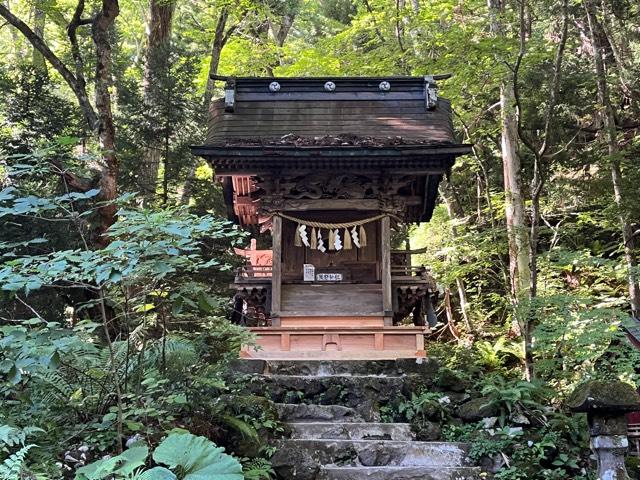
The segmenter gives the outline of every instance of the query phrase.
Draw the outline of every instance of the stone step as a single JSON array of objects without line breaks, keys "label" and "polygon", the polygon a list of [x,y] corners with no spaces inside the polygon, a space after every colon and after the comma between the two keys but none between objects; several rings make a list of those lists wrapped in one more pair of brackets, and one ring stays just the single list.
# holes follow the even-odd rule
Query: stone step
[{"label": "stone step", "polygon": [[317,422],[305,423],[301,422],[288,424],[291,430],[291,439],[315,439],[366,440],[383,440],[410,441],[414,439],[410,424],[396,423],[337,423]]},{"label": "stone step", "polygon": [[290,459],[299,456],[310,456],[317,465],[332,465],[344,467],[349,466],[410,466],[433,467],[461,467],[469,465],[467,456],[469,445],[460,443],[375,440],[319,440],[291,439],[279,441],[277,446],[278,450],[273,460],[275,466],[280,461],[280,457]]},{"label": "stone step", "polygon": [[353,376],[370,375],[377,375],[396,376],[411,373],[417,373],[424,376],[435,376],[438,369],[438,363],[434,359],[423,358],[418,359],[366,360],[307,360],[303,361],[283,360],[240,359],[233,362],[230,368],[239,373],[285,375],[310,375],[318,377],[336,375],[349,375]]},{"label": "stone step", "polygon": [[350,375],[354,376],[363,375],[380,375],[397,376],[403,374],[402,364],[415,364],[416,360],[403,360],[399,361],[395,360],[359,361],[350,360],[338,361],[327,360],[300,362],[271,360],[267,362],[267,374],[292,375],[312,375],[317,377],[339,375]]},{"label": "stone step", "polygon": [[266,391],[270,399],[277,403],[303,403],[322,405],[339,405],[355,409],[367,421],[380,421],[379,408],[396,400],[400,394],[410,396],[411,386],[403,377],[369,376],[350,376],[344,375],[321,377],[294,375],[260,375],[257,380],[244,384],[243,391],[248,394],[264,395]]},{"label": "stone step", "polygon": [[277,403],[275,405],[280,419],[285,422],[301,422],[305,423],[314,422],[337,422],[341,423],[352,422],[356,422],[360,423],[364,422],[363,417],[359,414],[354,409],[338,405],[319,405],[299,404]]},{"label": "stone step", "polygon": [[452,468],[442,467],[433,468],[429,467],[331,467],[321,467],[317,480],[479,480],[483,477],[480,476],[481,470],[476,467],[456,467]]},{"label": "stone step", "polygon": [[305,400],[316,400],[315,396],[322,394],[322,398],[318,398],[316,403],[326,404],[333,403],[343,404],[335,401],[349,396],[357,398],[358,402],[367,397],[366,393],[372,392],[378,396],[378,400],[395,396],[402,390],[406,380],[402,377],[396,376],[392,377],[376,375],[364,376],[355,376],[341,375],[317,377],[312,375],[259,375],[260,381],[251,382],[261,388],[268,388],[272,400],[276,402],[283,402],[285,396],[289,392],[303,392]]}]

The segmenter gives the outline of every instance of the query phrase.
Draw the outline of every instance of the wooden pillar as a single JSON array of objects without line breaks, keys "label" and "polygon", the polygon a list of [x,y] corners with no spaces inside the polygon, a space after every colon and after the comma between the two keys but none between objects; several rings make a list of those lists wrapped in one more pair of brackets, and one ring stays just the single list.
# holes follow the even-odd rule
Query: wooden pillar
[{"label": "wooden pillar", "polygon": [[272,326],[280,326],[281,296],[282,268],[282,217],[275,215],[272,218],[272,265],[271,314]]},{"label": "wooden pillar", "polygon": [[393,326],[393,306],[392,297],[391,274],[391,240],[390,217],[387,215],[381,219],[381,269],[382,291],[382,301],[384,316],[384,326]]}]

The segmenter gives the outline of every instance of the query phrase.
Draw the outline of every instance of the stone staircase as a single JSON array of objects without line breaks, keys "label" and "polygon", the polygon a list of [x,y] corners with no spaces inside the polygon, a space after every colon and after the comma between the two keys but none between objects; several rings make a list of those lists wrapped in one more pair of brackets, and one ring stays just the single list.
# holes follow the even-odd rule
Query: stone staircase
[{"label": "stone staircase", "polygon": [[392,403],[403,391],[406,395],[417,385],[428,383],[438,369],[429,360],[405,360],[359,361],[269,361],[245,360],[243,371],[258,376],[251,384],[260,385],[261,393],[275,400],[279,416],[288,427],[288,437],[277,442],[272,464],[280,479],[321,480],[418,480],[475,480],[480,478],[480,469],[471,465],[467,457],[469,444],[434,441],[416,441],[410,425],[405,423],[381,423],[380,418],[380,407]]}]

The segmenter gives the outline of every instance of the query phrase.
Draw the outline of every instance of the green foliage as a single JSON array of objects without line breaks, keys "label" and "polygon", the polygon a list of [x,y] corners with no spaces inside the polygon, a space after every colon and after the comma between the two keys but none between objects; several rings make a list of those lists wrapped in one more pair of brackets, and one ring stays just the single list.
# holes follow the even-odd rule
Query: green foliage
[{"label": "green foliage", "polygon": [[[432,220],[411,232],[412,247],[427,247],[419,262],[430,267],[452,302],[453,325],[444,322],[429,340],[429,351],[444,359],[479,394],[483,389],[499,409],[505,426],[522,412],[534,424],[524,429],[561,431],[563,443],[587,445],[578,428],[556,411],[563,397],[585,378],[619,378],[638,385],[639,352],[631,347],[620,327],[628,323],[625,261],[619,223],[621,217],[636,231],[640,212],[637,198],[640,111],[637,2],[601,2],[595,15],[605,49],[606,85],[615,112],[618,153],[610,156],[595,89],[596,79],[584,7],[570,3],[568,40],[542,166],[541,221],[537,251],[538,289],[536,298],[515,308],[510,290],[500,138],[502,117],[499,104],[501,86],[510,80],[518,53],[519,21],[517,5],[505,3],[498,18],[500,35],[492,31],[487,3],[480,0],[416,2],[326,0],[274,2],[176,1],[171,40],[158,58],[146,59],[145,20],[137,2],[122,2],[113,30],[113,107],[116,125],[120,191],[137,191],[144,149],[162,139],[158,199],[149,210],[138,209],[132,196],[123,197],[110,248],[101,251],[87,248],[93,237],[101,148],[84,126],[71,90],[51,66],[44,68],[28,42],[13,28],[1,28],[0,145],[11,157],[0,159],[0,414],[4,423],[42,427],[48,434],[29,453],[28,462],[53,465],[51,454],[75,446],[61,443],[87,443],[98,452],[113,451],[118,441],[115,425],[123,423],[123,436],[138,434],[154,441],[179,424],[217,440],[236,435],[251,439],[263,429],[275,432],[279,427],[271,416],[223,397],[237,392],[223,380],[224,361],[251,338],[224,320],[232,247],[240,239],[238,233],[210,212],[224,212],[221,190],[207,166],[194,169],[188,146],[203,141],[206,124],[202,99],[209,71],[211,47],[220,18],[225,18],[226,41],[217,71],[230,75],[421,75],[451,71],[455,76],[440,83],[441,93],[452,100],[457,140],[474,144],[474,154],[458,159],[449,177],[451,196],[461,207],[451,218],[444,205],[437,207]],[[562,1],[538,0],[525,3],[526,43],[518,74],[520,135],[540,143],[543,135],[561,23]],[[10,9],[36,28],[36,12],[44,13],[43,40],[74,72],[84,72],[90,93],[95,60],[88,28],[79,28],[78,47],[86,62],[77,64],[66,33],[76,5],[69,2],[12,0]],[[551,465],[539,466],[532,448],[521,448],[523,439],[495,433],[486,449],[520,459],[497,474],[499,478],[581,478],[571,461],[578,457],[564,446]],[[540,401],[538,391],[519,384],[524,358],[516,325],[532,324],[531,358],[536,377],[553,390]],[[524,202],[530,207],[534,155],[519,141]],[[401,407],[418,421],[437,399],[417,393]],[[612,161],[620,161],[622,203],[614,202],[610,174]],[[84,193],[71,191],[61,178],[64,171],[83,177],[89,184]],[[150,109],[142,96],[145,66],[158,88]],[[58,136],[66,137],[46,150],[41,145]],[[43,475],[54,478],[61,472],[42,467]],[[399,414],[393,405],[385,413],[390,420]],[[459,295],[466,294],[466,312]],[[540,471],[530,472],[527,461]]]},{"label": "green foliage", "polygon": [[[492,459],[502,465],[494,477],[511,480],[524,479],[532,480],[545,479],[586,478],[584,474],[584,466],[588,461],[588,454],[567,437],[567,432],[547,426],[536,429],[517,427],[487,428],[482,422],[476,425],[466,425],[461,427],[449,426],[445,429],[445,438],[452,441],[465,441],[473,443],[469,455],[475,462],[484,459]],[[579,440],[587,442],[586,425],[581,425],[583,434]]]},{"label": "green foliage", "polygon": [[554,391],[537,384],[516,380],[509,380],[494,375],[483,382],[480,394],[487,397],[487,403],[497,408],[498,416],[485,419],[477,424],[447,425],[443,430],[444,438],[450,441],[462,441],[471,443],[470,457],[476,461],[489,460],[498,466],[496,478],[515,480],[519,479],[540,480],[544,479],[585,478],[584,469],[589,461],[589,436],[585,416],[569,416],[560,409],[552,406],[551,396]]},{"label": "green foliage", "polygon": [[34,444],[26,444],[26,438],[35,434],[45,431],[36,427],[16,428],[6,424],[0,426],[0,460],[3,460],[0,464],[0,480],[21,480],[25,476],[27,471],[26,464],[27,455],[31,449],[38,446]]},{"label": "green foliage", "polygon": [[412,393],[411,398],[399,404],[397,408],[398,413],[402,415],[409,421],[419,429],[429,420],[433,421],[442,422],[448,419],[450,415],[447,408],[450,401],[444,394],[437,392],[423,391],[419,393]]},{"label": "green foliage", "polygon": [[514,342],[510,342],[504,337],[500,337],[493,343],[481,340],[473,344],[476,351],[476,357],[481,367],[494,371],[498,371],[504,369],[505,365],[509,364],[509,360],[516,359],[519,364],[523,357],[522,346]]},{"label": "green foliage", "polygon": [[161,443],[152,454],[155,462],[166,465],[171,469],[176,469],[180,467],[184,480],[196,480],[208,478],[218,478],[226,480],[242,480],[242,467],[239,462],[232,457],[223,454],[224,449],[215,447],[213,443],[203,437],[198,437],[188,434],[173,434]]},{"label": "green foliage", "polygon": [[27,455],[30,449],[36,445],[27,445],[23,446],[14,453],[10,454],[0,465],[0,478],[3,480],[18,480],[22,478],[25,467],[25,463]]},{"label": "green foliage", "polygon": [[[37,154],[14,157],[8,172],[11,185],[0,192],[0,217],[11,222],[53,222],[66,224],[68,241],[60,245],[48,233],[35,237],[24,236],[2,244],[0,252],[1,303],[23,306],[15,312],[27,316],[0,324],[0,417],[10,424],[33,423],[34,429],[23,431],[23,436],[43,428],[48,433],[28,457],[22,436],[19,450],[10,453],[8,468],[56,477],[62,474],[53,459],[64,457],[64,451],[80,449],[82,459],[95,458],[115,450],[128,439],[143,438],[152,443],[179,425],[238,449],[239,439],[250,438],[255,445],[260,443],[257,432],[282,430],[269,409],[251,410],[225,400],[231,389],[224,380],[226,360],[237,356],[240,345],[252,342],[248,331],[226,321],[226,288],[234,246],[243,240],[243,234],[228,222],[211,215],[196,215],[181,207],[152,211],[133,207],[130,194],[118,199],[118,220],[109,230],[110,243],[103,249],[86,248],[90,233],[86,221],[95,211],[94,199],[97,193],[53,192],[50,196],[37,195],[38,183],[53,172],[48,161],[53,152],[47,149]],[[97,462],[82,473],[88,478],[103,478],[115,474],[126,477],[146,463],[146,450],[131,448],[121,455]],[[178,477],[187,473],[194,479],[209,475],[214,459],[222,450],[211,451],[198,436],[203,462],[193,471],[169,462]],[[66,304],[56,313],[56,302],[44,308],[46,300],[63,296]],[[2,428],[2,437],[16,445],[15,431]],[[82,465],[83,461],[62,466],[68,472]],[[157,469],[143,477],[159,475]]]},{"label": "green foliage", "polygon": [[549,400],[551,392],[540,384],[525,381],[511,382],[500,376],[495,376],[481,389],[481,394],[487,398],[487,405],[498,408],[500,425],[505,426],[508,420],[522,424],[527,424],[533,421],[542,422],[544,417],[543,406]]},{"label": "green foliage", "polygon": [[133,445],[121,454],[113,457],[103,459],[78,469],[76,477],[77,480],[101,480],[107,478],[128,478],[138,469],[145,464],[148,453],[148,447],[143,444],[139,445]]},{"label": "green foliage", "polygon": [[168,466],[168,468],[158,466],[146,471],[141,470],[147,461],[149,450],[145,444],[134,444],[121,454],[116,456],[98,461],[79,469],[76,476],[76,480],[91,480],[136,478],[134,479],[199,480],[217,478],[224,480],[242,480],[242,466],[236,459],[223,453],[224,449],[216,447],[212,442],[203,437],[199,437],[186,433],[172,433],[159,444],[153,452],[152,457],[155,463]]},{"label": "green foliage", "polygon": [[257,458],[255,459],[246,459],[243,468],[243,472],[245,480],[270,480],[275,476],[275,472],[272,467],[269,461],[261,458]]},{"label": "green foliage", "polygon": [[640,457],[634,456],[628,456],[625,461],[627,469],[631,479],[635,480],[640,479]]}]

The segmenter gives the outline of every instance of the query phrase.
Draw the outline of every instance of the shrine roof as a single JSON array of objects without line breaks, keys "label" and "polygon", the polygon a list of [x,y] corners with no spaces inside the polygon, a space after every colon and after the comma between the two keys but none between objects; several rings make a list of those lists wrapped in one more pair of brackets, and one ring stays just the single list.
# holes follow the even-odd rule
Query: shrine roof
[{"label": "shrine roof", "polygon": [[436,77],[359,77],[324,78],[244,78],[228,79],[225,88],[225,98],[211,102],[207,137],[204,145],[192,148],[195,154],[222,154],[222,150],[248,150],[260,148],[291,150],[290,149],[386,149],[403,150],[407,148],[446,149],[456,146],[458,151],[446,152],[459,155],[471,149],[456,142],[451,119],[450,101],[437,97]]}]

